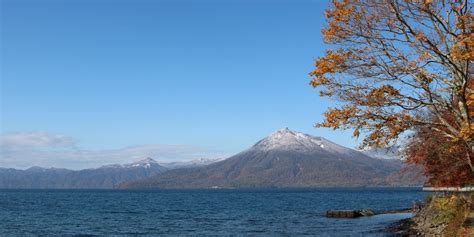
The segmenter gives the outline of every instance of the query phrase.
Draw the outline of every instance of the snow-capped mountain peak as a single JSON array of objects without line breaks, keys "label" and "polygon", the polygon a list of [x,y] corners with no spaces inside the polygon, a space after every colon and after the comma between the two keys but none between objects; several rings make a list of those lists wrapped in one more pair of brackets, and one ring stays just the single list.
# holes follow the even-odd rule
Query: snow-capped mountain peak
[{"label": "snow-capped mountain peak", "polygon": [[138,161],[131,164],[129,165],[132,167],[143,167],[148,168],[152,166],[152,165],[156,165],[159,163],[153,159],[149,157],[146,158]]},{"label": "snow-capped mountain peak", "polygon": [[284,128],[275,131],[268,136],[257,143],[254,147],[264,150],[279,149],[299,149],[297,150],[306,149],[313,149],[317,146],[319,149],[324,148],[324,139],[320,137],[316,137],[308,135],[303,133],[292,131],[288,128]]},{"label": "snow-capped mountain peak", "polygon": [[313,136],[299,132],[293,131],[287,128],[283,128],[275,131],[265,138],[261,140],[251,148],[265,151],[274,150],[302,151],[308,152],[312,152],[317,151],[334,153],[345,154],[356,152],[355,150],[344,147],[330,141],[322,137],[317,136]]},{"label": "snow-capped mountain peak", "polygon": [[159,163],[155,160],[149,157],[146,158],[141,160],[140,160],[136,162],[133,163],[136,164],[150,164],[155,163],[155,164]]}]

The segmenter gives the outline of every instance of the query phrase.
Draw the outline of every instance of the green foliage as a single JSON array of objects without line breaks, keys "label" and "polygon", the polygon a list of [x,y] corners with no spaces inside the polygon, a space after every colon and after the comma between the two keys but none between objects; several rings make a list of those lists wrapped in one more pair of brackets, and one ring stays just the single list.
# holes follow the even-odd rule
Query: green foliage
[{"label": "green foliage", "polygon": [[437,210],[437,214],[433,217],[433,224],[439,225],[437,224],[445,223],[452,219],[456,214],[457,199],[458,199],[456,196],[452,195],[453,196],[441,197],[437,197],[432,199],[431,205]]}]

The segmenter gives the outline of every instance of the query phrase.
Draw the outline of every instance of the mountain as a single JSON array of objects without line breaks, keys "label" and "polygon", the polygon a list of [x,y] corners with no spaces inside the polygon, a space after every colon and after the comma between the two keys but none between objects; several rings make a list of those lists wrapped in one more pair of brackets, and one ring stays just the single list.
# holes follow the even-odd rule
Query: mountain
[{"label": "mountain", "polygon": [[360,151],[363,153],[368,156],[373,158],[384,159],[401,159],[402,157],[403,152],[402,147],[394,145],[394,146],[385,147],[381,148],[368,148]]},{"label": "mountain", "polygon": [[34,167],[24,170],[0,168],[0,188],[89,188],[114,188],[120,183],[144,178],[152,176],[167,170],[167,168],[160,166],[154,159],[148,158],[134,163],[123,165],[108,165],[93,169],[86,169],[77,171],[65,169]]},{"label": "mountain", "polygon": [[176,162],[159,163],[160,165],[165,167],[169,169],[185,168],[198,167],[208,165],[222,160],[224,160],[219,158],[211,159],[204,158],[201,158],[197,159],[188,161]]},{"label": "mountain", "polygon": [[227,188],[250,187],[317,187],[340,186],[356,186],[419,185],[423,182],[419,179],[409,180],[399,173],[402,167],[401,160],[385,160],[372,158],[358,151],[344,147],[323,138],[292,131],[286,128],[278,130],[258,142],[250,148],[222,161],[201,167],[176,169],[145,179],[123,183],[120,187],[125,188],[203,188],[220,187]]}]

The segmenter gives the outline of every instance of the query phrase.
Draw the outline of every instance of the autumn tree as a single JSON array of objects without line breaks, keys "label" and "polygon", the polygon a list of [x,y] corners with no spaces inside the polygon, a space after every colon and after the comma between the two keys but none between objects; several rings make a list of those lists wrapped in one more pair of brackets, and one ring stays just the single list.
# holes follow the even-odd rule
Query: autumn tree
[{"label": "autumn tree", "polygon": [[[325,55],[315,60],[315,69],[310,72],[312,86],[318,88],[321,96],[327,96],[337,99],[338,105],[325,111],[325,120],[316,126],[338,129],[354,129],[354,137],[364,133],[363,146],[386,146],[407,132],[419,129],[435,132],[451,143],[463,146],[468,153],[474,152],[474,91],[472,62],[474,58],[474,22],[472,1],[466,0],[334,0],[326,13],[328,24],[322,31],[325,41],[332,45]],[[474,173],[474,168],[470,159],[466,158],[461,160]],[[453,118],[450,122],[442,115],[447,113]]]},{"label": "autumn tree", "polygon": [[[421,126],[416,128],[414,132],[407,138],[408,141],[404,151],[408,164],[421,165],[424,170],[424,174],[428,179],[427,183],[431,186],[463,186],[467,184],[474,184],[474,174],[471,170],[467,162],[463,160],[468,159],[474,163],[474,152],[470,151],[467,147],[462,144],[462,141],[456,141],[445,136],[440,132],[432,130],[428,127]],[[452,118],[447,117],[447,112],[443,115],[447,121],[451,120]]]}]

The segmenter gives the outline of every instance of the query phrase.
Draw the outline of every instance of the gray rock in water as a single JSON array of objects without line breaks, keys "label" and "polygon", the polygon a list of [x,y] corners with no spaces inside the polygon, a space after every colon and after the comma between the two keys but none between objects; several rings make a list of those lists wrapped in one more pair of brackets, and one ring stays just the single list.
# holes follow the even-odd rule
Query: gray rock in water
[{"label": "gray rock in water", "polygon": [[369,209],[364,209],[357,211],[363,216],[371,216],[375,215],[374,211],[373,211]]},{"label": "gray rock in water", "polygon": [[369,209],[363,209],[361,210],[330,210],[326,212],[326,217],[337,218],[355,218],[365,216],[371,216],[376,214],[371,210]]}]

